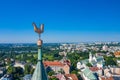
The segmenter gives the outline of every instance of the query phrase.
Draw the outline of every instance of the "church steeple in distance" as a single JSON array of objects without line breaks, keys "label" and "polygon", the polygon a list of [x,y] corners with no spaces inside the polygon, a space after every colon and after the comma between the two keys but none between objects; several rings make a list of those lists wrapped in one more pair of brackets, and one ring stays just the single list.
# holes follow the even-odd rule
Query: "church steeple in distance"
[{"label": "church steeple in distance", "polygon": [[31,80],[48,80],[47,74],[42,61],[42,51],[41,50],[43,42],[41,39],[41,33],[43,33],[44,29],[44,23],[43,25],[42,23],[40,28],[37,27],[35,23],[31,24],[34,26],[34,30],[37,34],[38,32],[39,38],[37,42],[38,50],[38,61],[34,72]]}]

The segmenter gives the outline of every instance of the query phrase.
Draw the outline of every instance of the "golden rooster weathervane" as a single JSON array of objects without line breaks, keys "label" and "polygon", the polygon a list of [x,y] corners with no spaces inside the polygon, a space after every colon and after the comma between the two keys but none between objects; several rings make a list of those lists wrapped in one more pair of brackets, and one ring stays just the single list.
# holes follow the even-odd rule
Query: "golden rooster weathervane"
[{"label": "golden rooster weathervane", "polygon": [[32,25],[34,26],[34,31],[39,34],[39,40],[41,36],[41,33],[45,32],[44,31],[44,24],[41,24],[40,28],[39,29],[33,21]]}]

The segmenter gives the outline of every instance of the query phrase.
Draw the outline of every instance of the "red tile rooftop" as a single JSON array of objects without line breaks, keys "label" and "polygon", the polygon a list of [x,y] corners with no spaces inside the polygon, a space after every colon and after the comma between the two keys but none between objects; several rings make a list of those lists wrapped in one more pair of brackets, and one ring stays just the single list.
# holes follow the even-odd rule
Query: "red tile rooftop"
[{"label": "red tile rooftop", "polygon": [[113,54],[116,56],[120,56],[120,51],[118,51]]},{"label": "red tile rooftop", "polygon": [[88,68],[92,71],[95,71],[102,70],[102,68],[94,67],[92,67]]},{"label": "red tile rooftop", "polygon": [[62,66],[60,67],[64,66],[61,62],[57,61],[44,61],[43,64],[44,62],[44,66]]},{"label": "red tile rooftop", "polygon": [[77,76],[74,74],[67,74],[65,75],[67,78],[71,78],[73,80],[78,80]]},{"label": "red tile rooftop", "polygon": [[100,80],[114,80],[112,76],[110,77],[100,77]]}]

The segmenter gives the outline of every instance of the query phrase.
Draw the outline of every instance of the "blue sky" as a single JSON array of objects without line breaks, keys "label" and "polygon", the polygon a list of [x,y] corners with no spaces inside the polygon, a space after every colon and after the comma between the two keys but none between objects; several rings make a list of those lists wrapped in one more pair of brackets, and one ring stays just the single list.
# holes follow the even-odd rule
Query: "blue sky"
[{"label": "blue sky", "polygon": [[46,42],[71,42],[100,41],[120,41],[120,0],[0,0],[0,43],[6,42],[10,43],[27,42],[35,42],[38,38],[36,33],[34,33],[32,24],[33,20],[39,26],[40,22],[45,24],[45,31],[42,35],[42,39]]}]

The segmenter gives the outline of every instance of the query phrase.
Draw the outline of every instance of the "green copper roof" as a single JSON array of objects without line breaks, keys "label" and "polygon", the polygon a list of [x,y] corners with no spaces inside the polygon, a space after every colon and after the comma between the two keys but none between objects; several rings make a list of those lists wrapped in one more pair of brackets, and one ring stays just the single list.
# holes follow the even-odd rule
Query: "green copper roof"
[{"label": "green copper roof", "polygon": [[40,47],[38,50],[38,60],[35,71],[34,72],[31,80],[48,80],[48,79],[45,68],[44,67],[42,60],[42,56],[41,49]]},{"label": "green copper roof", "polygon": [[87,59],[80,61],[84,64],[90,63],[89,62],[89,60]]},{"label": "green copper roof", "polygon": [[85,68],[85,70],[83,72],[86,77],[91,80],[97,80],[95,76],[89,69],[90,68]]},{"label": "green copper roof", "polygon": [[98,62],[104,61],[104,60],[103,56],[97,56],[97,58],[96,58]]},{"label": "green copper roof", "polygon": [[48,80],[46,72],[42,61],[38,61],[37,66],[36,64],[36,68],[34,72],[33,76],[31,80]]}]

